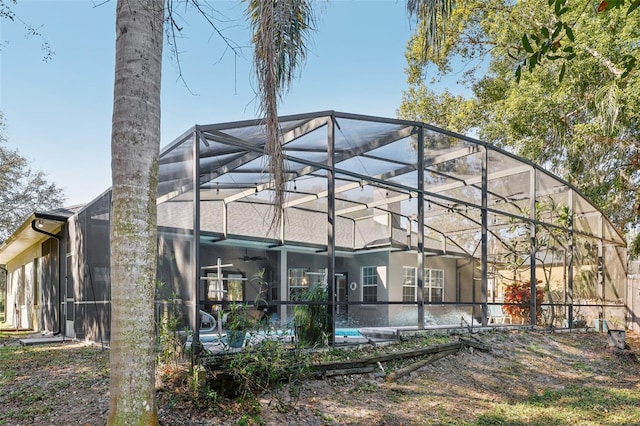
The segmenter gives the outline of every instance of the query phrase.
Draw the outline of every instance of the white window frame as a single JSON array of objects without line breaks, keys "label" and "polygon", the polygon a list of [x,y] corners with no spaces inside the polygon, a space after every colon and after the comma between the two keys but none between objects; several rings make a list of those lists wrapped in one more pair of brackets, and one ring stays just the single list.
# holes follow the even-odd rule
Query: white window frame
[{"label": "white window frame", "polygon": [[[444,302],[444,270],[440,269],[424,268],[424,278],[423,299],[425,303],[440,303]],[[437,289],[441,289],[441,295],[440,300],[432,300],[434,299],[432,290],[436,290]]]},{"label": "white window frame", "polygon": [[[245,292],[244,283],[245,279],[243,275],[238,273],[230,273],[219,279],[217,272],[207,272],[206,291],[205,297],[209,301],[217,302],[226,301],[239,302],[243,300]],[[236,290],[241,291],[238,295]],[[232,287],[231,291],[229,288],[230,284]]]},{"label": "white window frame", "polygon": [[206,272],[207,282],[207,290],[206,299],[209,301],[222,301],[224,298],[224,289],[223,282],[220,278],[219,280],[217,272]]},{"label": "white window frame", "polygon": [[[402,279],[402,298],[403,302],[407,303],[411,303],[417,301],[417,268],[409,266],[403,266]],[[412,294],[410,301],[405,292],[409,292],[409,288],[411,288]]]},{"label": "white window frame", "polygon": [[309,285],[309,279],[307,275],[308,268],[288,268],[288,290],[289,300],[294,299],[296,295],[307,289]]},{"label": "white window frame", "polygon": [[[235,302],[239,302],[244,300],[245,296],[245,286],[244,281],[246,280],[242,274],[236,273],[229,273],[223,285],[225,289],[225,300]],[[239,285],[240,294],[238,295],[236,291]]]},{"label": "white window frame", "polygon": [[[378,266],[363,266],[361,269],[361,294],[363,303],[367,304],[374,304],[378,302],[378,290],[379,281]],[[368,299],[365,300],[365,287],[368,291],[371,288],[375,288],[374,295],[374,300]]]}]

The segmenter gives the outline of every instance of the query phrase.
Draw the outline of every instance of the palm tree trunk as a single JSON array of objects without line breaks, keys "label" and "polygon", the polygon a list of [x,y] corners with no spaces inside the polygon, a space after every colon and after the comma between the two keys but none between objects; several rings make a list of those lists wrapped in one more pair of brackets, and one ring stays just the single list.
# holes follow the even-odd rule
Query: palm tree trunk
[{"label": "palm tree trunk", "polygon": [[154,324],[154,305],[155,275],[157,264],[157,227],[156,208],[160,130],[160,93],[163,34],[164,0],[118,0],[116,26],[116,57],[113,116],[112,121],[112,180],[111,243],[111,300],[112,304],[110,367],[110,399],[108,424],[145,425],[158,423],[155,399]]}]

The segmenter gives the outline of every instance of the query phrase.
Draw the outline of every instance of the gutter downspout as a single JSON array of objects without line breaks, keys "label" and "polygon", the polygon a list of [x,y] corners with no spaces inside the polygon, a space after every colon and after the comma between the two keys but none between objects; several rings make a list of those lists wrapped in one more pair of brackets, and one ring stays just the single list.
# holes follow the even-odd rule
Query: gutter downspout
[{"label": "gutter downspout", "polygon": [[[6,282],[8,278],[8,270],[6,266],[7,265],[0,265],[0,270],[2,270],[4,272],[5,276],[5,288],[4,292],[6,297],[6,287],[7,283]],[[6,321],[6,298],[5,296],[4,318]]]},{"label": "gutter downspout", "polygon": [[[59,306],[58,329],[53,335],[56,336],[62,333],[62,302],[61,281],[62,273],[60,253],[61,249],[61,242],[59,237],[55,235],[37,228],[36,223],[36,219],[31,221],[31,226],[34,231],[48,236],[55,239],[57,241],[58,259],[58,288]],[[64,339],[64,333],[63,335],[63,341]]]}]

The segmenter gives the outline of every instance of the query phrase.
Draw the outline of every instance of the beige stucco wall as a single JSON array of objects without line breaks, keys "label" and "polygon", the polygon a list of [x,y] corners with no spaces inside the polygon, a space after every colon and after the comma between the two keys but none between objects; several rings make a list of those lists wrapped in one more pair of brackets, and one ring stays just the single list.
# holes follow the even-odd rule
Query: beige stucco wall
[{"label": "beige stucco wall", "polygon": [[[378,277],[378,288],[377,297],[378,301],[384,301],[389,300],[392,283],[390,280],[389,254],[386,252],[356,254],[340,264],[341,269],[336,272],[348,272],[348,281],[357,283],[356,290],[349,290],[349,301],[362,301],[362,268],[368,266],[373,266],[377,267]],[[360,324],[372,326],[383,326],[388,324],[388,310],[386,306],[382,305],[351,305],[349,308],[349,318]]]},{"label": "beige stucco wall", "polygon": [[[471,267],[458,269],[458,260],[452,257],[436,256],[430,256],[425,259],[424,268],[441,269],[444,273],[444,287],[443,302],[457,302],[459,292],[461,296],[471,291]],[[390,253],[389,272],[389,291],[389,301],[402,302],[402,279],[404,266],[416,267],[418,259],[416,253]],[[414,304],[393,304],[388,306],[389,326],[415,326],[418,322],[418,307]],[[425,309],[436,315],[447,312],[453,309],[448,305],[441,305],[428,305]]]},{"label": "beige stucco wall", "polygon": [[6,323],[12,326],[27,329],[32,329],[39,324],[38,318],[39,312],[37,306],[40,301],[34,299],[40,295],[34,295],[35,285],[35,266],[34,259],[40,259],[42,255],[41,250],[41,241],[35,244],[7,263],[8,276],[7,281]]}]

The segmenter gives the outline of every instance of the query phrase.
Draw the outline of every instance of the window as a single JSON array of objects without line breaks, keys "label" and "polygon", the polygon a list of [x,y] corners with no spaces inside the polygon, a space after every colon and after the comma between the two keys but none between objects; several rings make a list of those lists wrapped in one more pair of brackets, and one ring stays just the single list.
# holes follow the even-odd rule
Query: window
[{"label": "window", "polygon": [[226,288],[227,292],[226,296],[226,300],[231,301],[240,301],[244,300],[244,284],[245,278],[240,274],[229,274],[227,278],[227,283]]},{"label": "window", "polygon": [[444,277],[444,271],[440,269],[424,269],[424,285],[423,294],[424,302],[433,303],[443,303]]},{"label": "window", "polygon": [[244,288],[243,283],[245,280],[241,274],[229,274],[225,279],[218,279],[217,273],[213,272],[207,272],[207,299],[211,301],[242,301],[244,296]]},{"label": "window", "polygon": [[308,288],[308,280],[306,272],[308,270],[304,268],[290,268],[288,272],[289,298],[289,300],[295,300],[299,299],[303,291]]},{"label": "window", "polygon": [[362,268],[362,283],[363,299],[362,299],[364,303],[376,303],[377,300],[378,275],[376,266],[368,266]]},{"label": "window", "polygon": [[403,274],[402,281],[403,285],[402,290],[402,298],[403,302],[407,303],[416,302],[416,292],[417,278],[416,274],[417,268],[407,266],[403,266]]},{"label": "window", "polygon": [[218,274],[213,272],[209,272],[206,274],[207,278],[207,299],[213,301],[219,301],[223,300],[224,289],[222,280],[218,279]]}]

